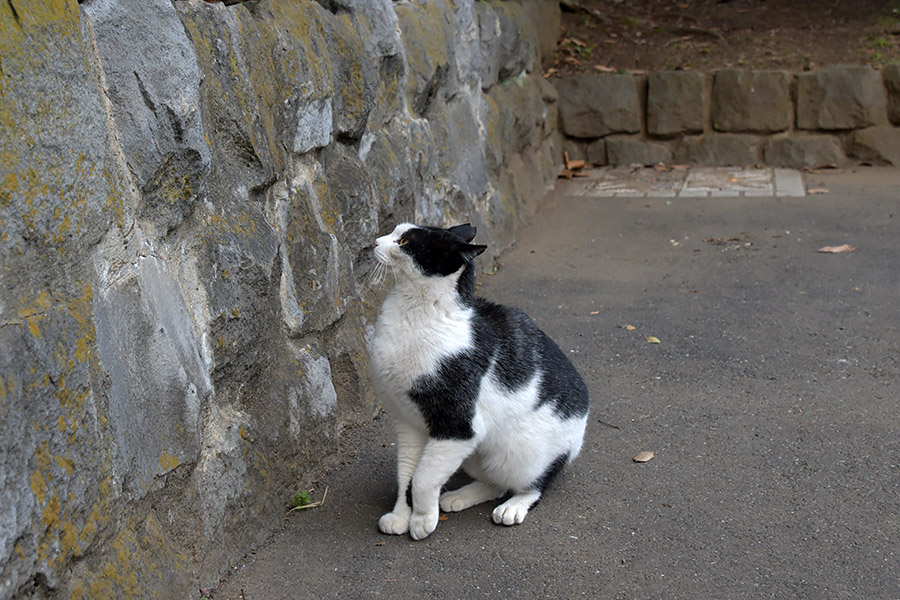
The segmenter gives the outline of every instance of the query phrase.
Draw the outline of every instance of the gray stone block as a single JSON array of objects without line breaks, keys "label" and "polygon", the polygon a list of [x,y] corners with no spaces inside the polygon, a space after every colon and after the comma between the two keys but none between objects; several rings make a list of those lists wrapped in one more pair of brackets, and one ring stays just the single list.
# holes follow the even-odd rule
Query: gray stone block
[{"label": "gray stone block", "polygon": [[588,144],[586,152],[586,157],[588,162],[593,165],[600,166],[608,164],[606,144],[606,140],[601,138],[593,141]]},{"label": "gray stone block", "polygon": [[638,164],[647,166],[662,162],[671,165],[673,157],[668,147],[664,145],[643,140],[638,138],[614,136],[605,138],[608,164],[613,165],[633,165]]},{"label": "gray stone block", "polygon": [[663,137],[681,134],[700,133],[704,129],[706,114],[706,105],[703,88],[704,78],[702,74],[696,72],[674,71],[652,72],[647,79],[647,130],[649,134]]},{"label": "gray stone block", "polygon": [[809,73],[802,73],[797,76],[797,125],[799,129],[839,130],[863,128],[884,122],[886,110],[886,96],[879,73],[868,66],[854,66],[840,65]]},{"label": "gray stone block", "polygon": [[882,75],[887,96],[888,119],[892,125],[900,125],[900,63],[891,63],[882,69]]},{"label": "gray stone block", "polygon": [[452,19],[449,6],[442,0],[436,0],[425,5],[409,4],[396,4],[395,9],[406,49],[407,75],[407,95],[410,107],[415,114],[423,116],[437,95],[443,95],[450,70],[451,51],[450,40],[445,24]]},{"label": "gray stone block", "polygon": [[375,86],[378,76],[377,72],[367,59],[363,41],[348,19],[333,19],[328,22],[327,35],[327,50],[332,59],[332,85],[334,93],[332,111],[334,132],[338,136],[353,139],[359,139],[364,131],[371,111],[374,104]]},{"label": "gray stone block", "polygon": [[[567,138],[563,142],[563,152],[568,154],[569,160],[587,160],[587,143],[583,140]],[[562,164],[564,164],[564,154],[562,160]]]},{"label": "gray stone block", "polygon": [[150,179],[166,154],[184,148],[189,148],[199,153],[203,163],[208,165],[210,154],[199,109],[201,75],[196,53],[181,24],[172,3],[166,0],[98,0],[83,7],[92,24],[120,142],[130,167],[135,174],[140,187]]},{"label": "gray stone block", "polygon": [[752,166],[760,163],[760,141],[758,136],[734,134],[707,134],[702,136],[685,136],[680,142],[675,153],[675,161],[679,163],[685,163],[703,166]]},{"label": "gray stone block", "polygon": [[562,78],[554,81],[559,95],[559,109],[563,131],[567,135],[580,138],[597,138],[613,133],[635,133],[641,130],[641,114],[636,82],[631,75],[619,74],[593,75],[589,74]]},{"label": "gray stone block", "polygon": [[847,162],[843,152],[836,138],[828,135],[804,134],[797,134],[770,138],[766,143],[763,150],[764,164],[777,167],[802,168],[814,168],[829,165],[843,165]]},{"label": "gray stone block", "polygon": [[873,127],[853,132],[850,141],[850,155],[864,163],[884,165],[900,166],[900,130],[889,126]]},{"label": "gray stone block", "polygon": [[731,69],[717,71],[714,75],[711,102],[712,123],[715,130],[724,132],[743,133],[769,133],[783,131],[790,127],[793,112],[790,91],[791,76],[787,72],[775,71],[758,71]]}]

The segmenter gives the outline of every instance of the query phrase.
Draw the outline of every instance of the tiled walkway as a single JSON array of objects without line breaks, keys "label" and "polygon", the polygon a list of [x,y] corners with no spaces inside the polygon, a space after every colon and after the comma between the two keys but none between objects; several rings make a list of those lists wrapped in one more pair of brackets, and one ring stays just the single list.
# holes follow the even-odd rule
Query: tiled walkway
[{"label": "tiled walkway", "polygon": [[764,168],[701,167],[661,171],[651,168],[612,167],[587,170],[588,177],[573,179],[569,193],[580,196],[601,197],[734,197],[745,196],[786,197],[805,197],[804,181],[801,172],[792,169]]}]

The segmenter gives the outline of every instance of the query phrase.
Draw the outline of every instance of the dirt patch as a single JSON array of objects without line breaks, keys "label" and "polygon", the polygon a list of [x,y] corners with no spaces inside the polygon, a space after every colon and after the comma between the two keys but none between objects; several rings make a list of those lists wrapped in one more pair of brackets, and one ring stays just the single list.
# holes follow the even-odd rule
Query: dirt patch
[{"label": "dirt patch", "polygon": [[867,64],[877,68],[900,59],[900,0],[563,0],[563,27],[556,53],[544,62],[544,73],[557,74],[604,71],[713,70],[728,67],[801,71],[837,64]]}]

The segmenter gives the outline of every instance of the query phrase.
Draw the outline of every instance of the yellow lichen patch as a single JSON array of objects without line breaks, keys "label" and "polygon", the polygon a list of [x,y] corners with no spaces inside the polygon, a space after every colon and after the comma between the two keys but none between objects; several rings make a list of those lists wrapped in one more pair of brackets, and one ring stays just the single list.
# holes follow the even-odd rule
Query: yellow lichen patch
[{"label": "yellow lichen patch", "polygon": [[66,521],[61,525],[61,529],[59,537],[61,551],[63,557],[73,553],[77,556],[81,554],[81,550],[78,544],[78,531],[74,524],[70,521]]},{"label": "yellow lichen patch", "polygon": [[66,423],[64,417],[60,415],[57,422],[57,427],[58,431],[63,432],[66,430]]},{"label": "yellow lichen patch", "polygon": [[165,473],[169,471],[173,470],[178,467],[179,463],[177,457],[167,453],[163,453],[159,459],[159,465],[161,473]]},{"label": "yellow lichen patch", "polygon": [[41,335],[38,324],[46,315],[46,310],[51,306],[51,299],[48,293],[42,290],[29,304],[23,299],[17,312],[19,317],[27,326],[30,332],[36,339],[40,339]]},{"label": "yellow lichen patch", "polygon": [[47,485],[45,480],[40,471],[34,470],[30,476],[30,485],[32,492],[39,504],[44,504],[47,491]]},{"label": "yellow lichen patch", "polygon": [[58,495],[54,492],[45,506],[42,512],[41,523],[47,529],[52,529],[58,524],[60,512],[60,501]]},{"label": "yellow lichen patch", "polygon": [[75,464],[73,460],[69,458],[57,455],[55,459],[58,466],[66,470],[69,475],[73,474]]}]

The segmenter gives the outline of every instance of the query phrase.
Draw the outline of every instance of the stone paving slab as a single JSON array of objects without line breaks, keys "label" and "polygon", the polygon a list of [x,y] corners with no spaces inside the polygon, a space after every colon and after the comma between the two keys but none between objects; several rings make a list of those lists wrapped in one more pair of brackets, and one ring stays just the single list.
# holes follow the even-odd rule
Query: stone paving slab
[{"label": "stone paving slab", "polygon": [[802,173],[792,169],[719,167],[702,167],[659,171],[654,168],[607,167],[589,170],[586,177],[573,179],[568,185],[571,195],[593,197],[798,197],[806,196]]}]

